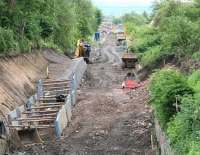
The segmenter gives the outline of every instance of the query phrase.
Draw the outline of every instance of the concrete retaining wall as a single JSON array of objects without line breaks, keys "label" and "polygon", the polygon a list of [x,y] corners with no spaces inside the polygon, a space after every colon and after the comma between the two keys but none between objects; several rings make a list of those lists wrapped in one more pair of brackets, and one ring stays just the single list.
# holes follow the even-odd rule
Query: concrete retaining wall
[{"label": "concrete retaining wall", "polygon": [[74,59],[72,64],[71,64],[69,72],[67,73],[68,77],[71,81],[71,91],[69,95],[68,95],[64,106],[59,112],[57,116],[57,118],[55,124],[56,127],[55,128],[56,135],[58,138],[61,137],[63,130],[68,124],[71,120],[72,112],[72,105],[73,107],[76,103],[77,89],[78,88],[80,84],[84,74],[87,68],[87,65],[83,59],[84,58],[77,58],[79,59]]},{"label": "concrete retaining wall", "polygon": [[71,122],[72,112],[72,108],[71,95],[68,95],[65,106],[67,117],[67,121],[70,122]]},{"label": "concrete retaining wall", "polygon": [[157,140],[160,146],[160,155],[175,155],[175,154],[172,149],[170,145],[170,141],[169,140],[162,129],[161,128],[157,119],[154,119],[155,124],[155,128]]},{"label": "concrete retaining wall", "polygon": [[57,116],[55,123],[55,129],[56,135],[58,138],[61,137],[63,129],[66,127],[68,123],[67,114],[66,109],[64,104],[63,106],[58,113]]}]

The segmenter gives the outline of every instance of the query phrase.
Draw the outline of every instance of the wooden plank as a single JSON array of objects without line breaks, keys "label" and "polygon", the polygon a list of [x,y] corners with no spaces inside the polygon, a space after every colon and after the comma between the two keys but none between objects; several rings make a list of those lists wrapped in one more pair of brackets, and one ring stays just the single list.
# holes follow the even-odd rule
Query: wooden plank
[{"label": "wooden plank", "polygon": [[46,91],[48,90],[42,92],[46,93],[59,92],[71,91],[69,90],[71,89],[59,89],[57,90],[50,90]]},{"label": "wooden plank", "polygon": [[33,107],[30,109],[39,109],[52,108],[58,108],[62,106],[63,105],[53,105],[51,106],[43,106]]},{"label": "wooden plank", "polygon": [[40,119],[44,120],[42,119],[47,120],[55,120],[57,118],[53,117],[49,117],[45,116],[45,118],[31,118],[33,117],[25,118],[18,118],[17,121],[21,121],[30,120],[42,120]]},{"label": "wooden plank", "polygon": [[60,85],[62,86],[65,85],[69,85],[71,83],[67,82],[58,82],[60,83],[54,82],[55,83],[51,82],[53,83],[45,83],[41,85],[46,86]]},{"label": "wooden plank", "polygon": [[55,125],[9,125],[6,127],[13,128],[29,128],[27,127],[32,128],[44,128],[55,127]]},{"label": "wooden plank", "polygon": [[56,116],[58,114],[56,113],[53,113],[49,114],[44,114],[40,115],[42,114],[36,115],[31,115],[31,117],[38,117],[51,116],[49,117],[54,116]]},{"label": "wooden plank", "polygon": [[54,103],[39,103],[36,105],[43,106],[49,106],[54,105],[55,106],[60,105],[64,105],[66,103],[64,102],[56,102]]},{"label": "wooden plank", "polygon": [[[55,101],[56,104],[56,98],[55,97],[53,98],[40,98],[38,101],[40,102],[51,101],[53,104]],[[54,102],[53,102],[53,101],[54,101]]]},{"label": "wooden plank", "polygon": [[49,79],[45,79],[44,78],[43,83],[53,83],[66,82],[70,82],[72,80],[66,80],[68,79],[59,80]]},{"label": "wooden plank", "polygon": [[54,119],[36,119],[38,120],[34,119],[29,119],[25,120],[17,120],[23,123],[27,123],[36,122],[52,122],[56,120]]},{"label": "wooden plank", "polygon": [[55,90],[60,89],[71,88],[68,86],[61,86],[57,87],[53,86],[46,87],[46,86],[42,88],[45,90]]},{"label": "wooden plank", "polygon": [[60,110],[47,110],[45,111],[32,111],[28,112],[30,111],[22,112],[22,114],[28,114],[41,113],[55,113],[56,111],[56,113]]}]

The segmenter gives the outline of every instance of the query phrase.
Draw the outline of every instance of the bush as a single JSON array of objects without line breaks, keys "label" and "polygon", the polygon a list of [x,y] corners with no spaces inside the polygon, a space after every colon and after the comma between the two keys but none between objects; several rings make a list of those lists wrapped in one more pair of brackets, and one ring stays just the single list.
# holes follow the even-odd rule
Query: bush
[{"label": "bush", "polygon": [[177,108],[176,103],[179,107],[180,103],[182,97],[186,95],[191,94],[193,93],[192,89],[188,86],[186,78],[181,74],[179,72],[172,69],[163,69],[153,74],[150,86],[151,98],[151,102],[155,109],[157,118],[160,122],[162,128],[166,130],[167,124],[170,120],[177,112]]},{"label": "bush", "polygon": [[11,51],[15,49],[16,49],[17,45],[16,41],[14,39],[14,34],[12,30],[6,29],[0,27],[0,53],[5,53],[9,51]]},{"label": "bush", "polygon": [[192,75],[190,75],[188,79],[188,83],[195,91],[196,92],[200,93],[200,70],[195,71]]},{"label": "bush", "polygon": [[148,65],[155,64],[157,61],[161,56],[161,50],[160,46],[155,46],[151,48],[143,54],[141,60],[141,64],[144,66]]},{"label": "bush", "polygon": [[196,61],[200,61],[200,50],[199,52],[195,52],[192,56],[192,59]]},{"label": "bush", "polygon": [[186,155],[199,155],[200,153],[200,142],[196,142],[192,141],[190,144],[190,149],[188,154]]},{"label": "bush", "polygon": [[183,97],[182,101],[181,110],[174,119],[174,120],[169,123],[168,126],[167,132],[170,139],[173,147],[177,152],[183,154],[187,154],[189,151],[191,155],[193,151],[199,150],[200,152],[200,148],[196,148],[196,143],[200,143],[200,96],[198,95],[193,96]]}]

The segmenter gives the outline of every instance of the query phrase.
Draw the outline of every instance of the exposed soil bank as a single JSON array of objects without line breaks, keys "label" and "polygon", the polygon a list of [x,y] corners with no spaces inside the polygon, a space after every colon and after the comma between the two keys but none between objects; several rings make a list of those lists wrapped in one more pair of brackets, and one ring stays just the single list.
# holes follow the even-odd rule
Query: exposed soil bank
[{"label": "exposed soil bank", "polygon": [[[35,93],[35,88],[37,80],[38,80],[45,77],[46,75],[46,69],[48,63],[49,65],[49,70],[51,70],[53,74],[49,76],[55,77],[59,75],[57,74],[62,74],[62,69],[63,69],[62,65],[68,65],[71,60],[64,56],[55,53],[54,51],[50,50],[46,50],[44,51],[36,51],[32,53],[16,56],[8,57],[4,57],[0,58],[0,116],[1,118],[7,114],[18,106],[22,105],[26,102],[29,97]],[[57,69],[54,69],[54,67],[57,63]]]}]

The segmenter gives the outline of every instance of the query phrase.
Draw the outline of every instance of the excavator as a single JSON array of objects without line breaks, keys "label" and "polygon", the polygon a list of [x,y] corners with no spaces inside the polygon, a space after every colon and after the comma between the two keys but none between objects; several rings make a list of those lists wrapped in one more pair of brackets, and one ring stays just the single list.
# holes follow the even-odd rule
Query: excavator
[{"label": "excavator", "polygon": [[81,57],[83,57],[85,62],[88,64],[89,63],[89,59],[91,50],[91,46],[86,42],[82,39],[80,40],[78,40],[77,45],[76,51],[75,52],[75,56],[76,58]]}]

